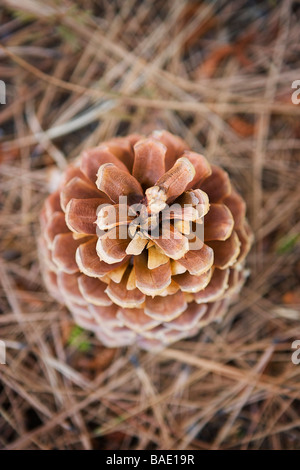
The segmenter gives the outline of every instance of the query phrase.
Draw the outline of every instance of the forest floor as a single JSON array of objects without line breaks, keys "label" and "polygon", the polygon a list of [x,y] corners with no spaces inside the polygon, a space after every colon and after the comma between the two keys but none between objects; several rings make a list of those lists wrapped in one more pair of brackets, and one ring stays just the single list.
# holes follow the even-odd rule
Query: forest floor
[{"label": "forest floor", "polygon": [[[292,82],[300,80],[299,39],[300,2],[276,1],[198,2],[175,0],[80,1],[2,0],[0,10],[0,79],[6,84],[6,104],[0,104],[0,339],[6,343],[6,364],[0,365],[0,448],[8,449],[300,449],[300,365],[294,364],[292,343],[300,338],[300,124],[300,104]],[[138,132],[147,133],[160,127],[179,135],[211,161],[224,167],[247,202],[249,222],[255,234],[255,242],[247,261],[251,273],[237,303],[233,305],[223,322],[206,327],[197,337],[179,342],[156,354],[141,351],[135,346],[118,350],[105,349],[92,335],[75,326],[68,311],[49,296],[42,282],[37,254],[40,210],[60,171],[84,149],[112,136]]]}]

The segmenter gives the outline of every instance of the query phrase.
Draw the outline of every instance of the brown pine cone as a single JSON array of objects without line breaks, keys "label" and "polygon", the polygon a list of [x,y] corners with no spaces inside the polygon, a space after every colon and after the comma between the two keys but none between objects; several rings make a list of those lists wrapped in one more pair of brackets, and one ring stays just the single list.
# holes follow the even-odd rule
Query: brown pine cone
[{"label": "brown pine cone", "polygon": [[243,199],[231,186],[227,173],[218,166],[210,165],[203,156],[189,150],[184,141],[166,131],[155,131],[148,137],[137,135],[113,139],[86,151],[67,170],[60,188],[47,198],[41,216],[40,258],[46,286],[53,296],[68,307],[79,325],[94,332],[105,346],[118,347],[137,343],[145,349],[161,347],[185,337],[193,336],[206,324],[221,319],[244,282],[246,275],[244,261],[252,243],[252,235],[245,217],[246,208]]}]

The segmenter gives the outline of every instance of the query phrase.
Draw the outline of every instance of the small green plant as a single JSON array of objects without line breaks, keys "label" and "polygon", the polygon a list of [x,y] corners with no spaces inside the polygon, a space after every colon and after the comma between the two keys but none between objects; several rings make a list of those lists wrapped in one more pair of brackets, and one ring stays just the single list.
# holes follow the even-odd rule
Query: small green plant
[{"label": "small green plant", "polygon": [[72,328],[68,341],[69,345],[74,347],[80,351],[81,352],[86,352],[90,350],[91,346],[91,344],[88,338],[86,331],[85,331],[80,327],[76,325]]},{"label": "small green plant", "polygon": [[297,234],[289,234],[285,236],[284,236],[277,242],[276,247],[276,252],[279,254],[286,254],[291,252],[295,247],[300,240],[300,234],[295,233]]}]

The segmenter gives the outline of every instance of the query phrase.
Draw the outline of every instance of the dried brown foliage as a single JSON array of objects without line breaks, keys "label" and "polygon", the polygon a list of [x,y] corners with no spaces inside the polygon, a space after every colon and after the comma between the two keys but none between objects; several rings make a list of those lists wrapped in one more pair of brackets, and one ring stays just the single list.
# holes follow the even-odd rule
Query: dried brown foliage
[{"label": "dried brown foliage", "polygon": [[[299,449],[299,367],[291,362],[292,340],[300,339],[298,286],[300,277],[299,236],[299,124],[300,106],[291,103],[292,82],[300,77],[298,34],[299,10],[298,2],[218,2],[218,6],[208,2],[190,6],[190,2],[157,1],[93,2],[2,0],[0,33],[0,78],[7,83],[7,105],[0,105],[1,146],[0,151],[1,254],[0,265],[0,338],[7,344],[7,365],[0,365],[0,447],[10,449],[100,449],[244,449],[248,448]],[[186,140],[191,147],[228,171],[235,185],[247,201],[250,223],[255,232],[255,245],[249,257],[251,272],[241,300],[231,308],[224,323],[207,327],[196,339],[180,341],[171,348],[156,354],[141,352],[134,346],[114,351],[103,348],[95,338],[75,329],[70,314],[47,294],[41,280],[37,255],[38,216],[43,202],[61,170],[84,149],[114,136],[137,132],[148,133],[157,128],[165,128]]]}]

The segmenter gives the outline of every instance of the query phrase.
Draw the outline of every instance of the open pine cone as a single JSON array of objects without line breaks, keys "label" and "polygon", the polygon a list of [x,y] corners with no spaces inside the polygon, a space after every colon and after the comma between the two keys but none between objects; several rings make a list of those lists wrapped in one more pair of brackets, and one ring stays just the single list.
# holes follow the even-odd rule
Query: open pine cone
[{"label": "open pine cone", "polygon": [[218,166],[210,165],[202,155],[192,152],[184,141],[166,131],[155,131],[148,137],[137,135],[112,139],[84,152],[67,170],[59,189],[47,198],[41,216],[40,255],[43,275],[48,289],[53,296],[68,307],[79,325],[94,332],[105,346],[118,347],[135,343],[146,349],[157,348],[196,334],[206,324],[221,319],[245,280],[244,260],[251,246],[252,235],[245,217],[245,202],[231,186],[227,173]]}]

